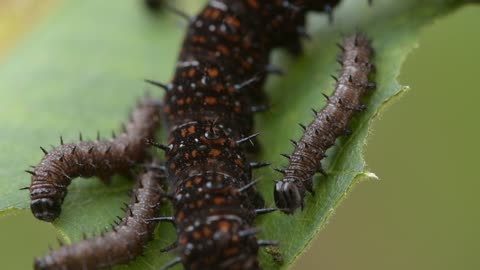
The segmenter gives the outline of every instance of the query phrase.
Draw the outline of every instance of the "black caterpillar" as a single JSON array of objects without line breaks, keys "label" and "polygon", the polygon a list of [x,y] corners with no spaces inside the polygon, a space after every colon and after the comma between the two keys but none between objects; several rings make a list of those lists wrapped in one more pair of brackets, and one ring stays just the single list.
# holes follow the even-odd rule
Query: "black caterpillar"
[{"label": "black caterpillar", "polygon": [[147,145],[145,141],[153,138],[160,123],[160,109],[158,103],[147,97],[138,103],[136,109],[131,113],[129,123],[123,127],[123,131],[118,137],[114,135],[112,140],[100,140],[98,133],[96,141],[83,141],[80,133],[80,143],[65,144],[60,137],[60,145],[48,153],[42,146],[41,149],[45,155],[37,166],[27,172],[32,175],[30,187],[24,188],[30,190],[31,206],[31,211],[36,218],[46,221],[52,221],[58,217],[61,211],[61,205],[67,193],[67,189],[73,178],[80,177],[90,177],[97,176],[107,183],[113,174],[129,174],[136,164],[140,163],[146,158]]},{"label": "black caterpillar", "polygon": [[163,178],[163,172],[149,166],[148,170],[139,176],[132,196],[131,203],[126,206],[127,215],[119,222],[112,226],[112,231],[105,233],[98,237],[84,240],[69,246],[64,246],[44,257],[36,259],[34,265],[35,270],[56,269],[64,269],[75,270],[107,268],[119,264],[125,263],[142,254],[145,248],[146,243],[152,239],[155,225],[144,220],[152,218],[157,214],[161,203],[164,198],[160,178]]},{"label": "black caterpillar", "polygon": [[[175,224],[179,239],[173,247],[180,255],[163,268],[168,268],[180,262],[187,269],[261,269],[257,256],[259,247],[277,244],[273,241],[257,240],[255,235],[260,230],[251,226],[256,215],[274,211],[274,208],[263,208],[263,201],[254,188],[256,181],[252,181],[252,169],[262,167],[268,164],[247,161],[245,155],[250,148],[248,143],[256,138],[253,133],[253,114],[268,109],[267,100],[262,90],[266,75],[278,71],[268,65],[270,52],[277,47],[283,47],[293,53],[301,52],[301,38],[304,34],[305,15],[307,11],[323,11],[332,14],[332,10],[341,0],[316,1],[310,0],[211,0],[198,15],[190,19],[190,26],[181,50],[174,78],[170,83],[149,82],[166,90],[162,110],[169,136],[167,145],[150,142],[166,152],[165,173],[172,192],[164,196],[174,202],[174,217],[145,218],[144,222],[167,221]],[[90,160],[64,165],[65,156],[51,154],[58,152],[75,154],[77,150],[73,144],[66,152],[57,149],[47,155],[39,166],[46,172],[57,169],[59,163],[65,166],[55,174],[31,172],[34,177],[43,176],[43,183],[54,183],[47,186],[35,186],[36,190],[48,195],[38,208],[44,220],[51,220],[58,216],[61,203],[72,175],[64,176],[63,171],[83,171],[74,176],[104,175],[103,171],[94,170],[89,174],[83,173],[84,166],[94,168],[101,167],[104,161],[118,159],[128,163],[129,168],[144,159],[144,154],[137,161],[119,151],[102,159],[91,159],[94,148],[91,144],[82,151],[82,155]],[[87,248],[95,241],[105,241],[100,245],[109,246],[104,237],[92,242],[87,241],[73,246],[69,254],[85,259],[91,270],[127,260],[115,261],[99,256],[92,258],[78,247]],[[69,264],[78,266],[71,257],[55,252],[36,262],[45,269],[69,268]],[[141,122],[153,132],[157,117],[152,111],[152,119],[146,118]],[[124,145],[114,139],[110,150],[104,149],[101,153],[106,154],[116,147],[124,150]],[[123,171],[124,166],[110,167],[107,175]],[[141,142],[152,138],[153,133],[142,133]],[[134,247],[145,242],[141,239],[130,239]],[[66,184],[56,185],[51,179],[63,179]],[[118,252],[129,258],[128,247]],[[142,143],[138,150],[145,154],[146,146]],[[144,228],[144,233],[149,234],[151,229]],[[51,266],[43,262],[56,262]],[[145,190],[139,189],[138,196]],[[51,212],[51,202],[55,202]]]},{"label": "black caterpillar", "polygon": [[375,88],[375,83],[369,81],[369,76],[374,67],[371,61],[373,50],[370,42],[363,34],[356,34],[344,38],[344,42],[341,46],[342,52],[339,62],[342,66],[342,71],[339,78],[334,77],[337,82],[335,91],[331,97],[325,96],[328,101],[325,107],[319,112],[315,112],[315,118],[308,127],[302,126],[304,133],[302,137],[298,142],[293,141],[295,148],[292,155],[284,155],[290,160],[288,165],[284,170],[279,170],[285,177],[276,183],[274,191],[275,204],[286,213],[292,214],[299,207],[303,208],[304,199],[306,191],[313,192],[313,185],[312,180],[315,173],[319,172],[326,175],[320,161],[325,157],[325,153],[335,142],[336,138],[342,135],[348,135],[352,132],[347,125],[355,114],[364,110],[366,106],[361,103],[362,98],[371,90]]}]

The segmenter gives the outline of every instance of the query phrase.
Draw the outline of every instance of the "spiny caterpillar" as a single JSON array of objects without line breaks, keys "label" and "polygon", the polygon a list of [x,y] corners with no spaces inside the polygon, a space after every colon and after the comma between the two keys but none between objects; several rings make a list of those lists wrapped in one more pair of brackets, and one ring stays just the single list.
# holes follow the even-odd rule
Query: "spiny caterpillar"
[{"label": "spiny caterpillar", "polygon": [[97,269],[110,267],[119,264],[125,263],[142,254],[146,246],[146,243],[152,239],[155,225],[146,221],[157,214],[162,201],[164,198],[160,180],[164,177],[162,171],[158,171],[154,166],[149,166],[146,171],[138,177],[133,193],[130,205],[125,205],[127,214],[128,215],[112,226],[112,231],[106,232],[100,236],[78,242],[68,246],[63,246],[44,257],[36,259],[34,265],[35,270],[58,269],[67,269],[71,270],[78,269]]},{"label": "spiny caterpillar", "polygon": [[375,83],[369,81],[369,76],[374,68],[372,61],[373,50],[370,41],[362,34],[357,34],[345,37],[343,45],[339,45],[343,52],[339,62],[343,68],[339,78],[334,77],[336,81],[336,89],[332,96],[325,96],[327,100],[326,106],[319,112],[314,111],[315,118],[307,127],[303,126],[304,134],[298,142],[293,141],[295,148],[291,155],[283,155],[290,161],[285,169],[279,170],[284,176],[282,180],[276,183],[274,191],[275,204],[286,213],[292,214],[299,207],[303,208],[304,200],[306,191],[313,192],[313,176],[318,172],[327,175],[320,163],[325,156],[325,152],[333,145],[339,136],[351,134],[348,124],[355,114],[364,110],[366,106],[361,103],[362,99],[375,87]]},{"label": "spiny caterpillar", "polygon": [[61,211],[61,205],[67,193],[67,189],[72,180],[77,177],[90,177],[97,176],[107,183],[113,174],[129,174],[135,165],[143,161],[147,155],[147,147],[146,140],[153,138],[160,124],[159,103],[154,101],[149,96],[142,100],[132,112],[128,124],[124,126],[121,134],[109,140],[100,140],[98,133],[96,141],[83,141],[80,133],[80,143],[64,144],[62,136],[60,140],[60,145],[49,152],[41,147],[44,156],[38,165],[27,171],[31,175],[31,186],[24,189],[30,190],[31,204],[31,211],[36,218],[46,221],[52,221],[58,217]]}]

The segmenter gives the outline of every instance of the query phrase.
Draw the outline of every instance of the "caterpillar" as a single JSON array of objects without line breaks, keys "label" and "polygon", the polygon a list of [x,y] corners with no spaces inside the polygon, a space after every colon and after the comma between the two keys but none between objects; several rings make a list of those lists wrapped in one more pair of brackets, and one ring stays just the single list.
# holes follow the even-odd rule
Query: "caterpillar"
[{"label": "caterpillar", "polygon": [[41,147],[44,156],[38,165],[27,171],[31,176],[31,185],[26,188],[30,191],[31,205],[31,210],[34,216],[40,220],[52,222],[60,215],[62,202],[67,194],[67,189],[73,178],[78,177],[90,177],[97,176],[107,183],[113,174],[129,174],[136,164],[142,161],[146,158],[147,145],[145,141],[153,138],[160,122],[160,114],[159,103],[147,97],[140,101],[130,115],[130,119],[127,125],[123,127],[123,131],[118,137],[114,135],[112,140],[100,140],[98,133],[96,141],[83,141],[80,133],[80,143],[64,144],[63,138],[60,136],[60,145],[49,152]]},{"label": "caterpillar", "polygon": [[134,190],[131,202],[127,207],[126,212],[127,214],[116,226],[112,225],[112,231],[106,233],[98,237],[84,240],[69,246],[64,246],[52,252],[46,256],[35,260],[34,265],[34,270],[63,269],[76,270],[105,268],[124,263],[142,254],[145,248],[145,244],[153,238],[155,224],[144,221],[157,215],[157,213],[164,197],[161,185],[161,178],[163,178],[163,172],[153,169],[151,165],[146,171],[139,176]]},{"label": "caterpillar", "polygon": [[302,125],[304,133],[301,139],[297,142],[293,141],[295,148],[291,155],[283,155],[290,161],[285,169],[279,170],[283,175],[283,179],[276,183],[274,189],[274,197],[276,206],[289,215],[299,208],[303,208],[306,190],[313,193],[313,184],[312,180],[315,173],[319,172],[326,175],[321,163],[326,151],[335,143],[336,138],[342,135],[348,135],[352,132],[348,127],[349,122],[356,113],[363,111],[367,107],[360,102],[371,90],[375,88],[375,83],[369,81],[369,75],[374,69],[372,62],[373,49],[369,40],[364,34],[358,33],[344,38],[343,45],[339,45],[342,51],[342,55],[339,60],[342,70],[340,77],[336,79],[336,89],[332,96],[325,96],[327,100],[326,106],[319,112],[314,111],[315,119],[306,127]]}]

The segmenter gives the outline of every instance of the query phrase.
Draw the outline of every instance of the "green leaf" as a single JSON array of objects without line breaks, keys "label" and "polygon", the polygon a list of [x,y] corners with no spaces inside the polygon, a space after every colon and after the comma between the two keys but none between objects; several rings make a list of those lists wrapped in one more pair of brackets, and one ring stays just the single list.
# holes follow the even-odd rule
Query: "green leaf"
[{"label": "green leaf", "polygon": [[[76,1],[70,0],[65,2],[49,20],[42,24],[6,57],[0,67],[0,120],[2,124],[0,135],[0,215],[29,207],[28,193],[17,189],[29,185],[29,177],[23,171],[30,164],[36,164],[42,156],[39,146],[57,145],[60,133],[66,140],[75,141],[79,131],[93,138],[97,130],[106,135],[120,126],[137,97],[141,96],[147,87],[142,82],[143,77],[166,81],[171,77],[185,26],[184,21],[172,16],[163,15],[156,17],[148,15],[136,1],[118,1],[114,7],[109,2],[92,0]],[[271,111],[257,118],[257,130],[261,132],[262,154],[258,159],[270,161],[278,168],[285,163],[278,154],[291,152],[288,138],[300,138],[301,129],[296,126],[298,122],[308,123],[312,119],[310,107],[320,109],[325,103],[321,92],[331,94],[333,82],[329,74],[336,74],[337,65],[335,59],[338,52],[335,43],[341,40],[339,33],[349,33],[358,28],[367,33],[374,41],[378,88],[369,98],[367,111],[356,117],[351,126],[355,133],[349,137],[340,139],[324,162],[330,177],[316,179],[315,196],[308,195],[305,210],[289,217],[276,213],[260,218],[258,222],[265,230],[259,237],[281,241],[280,247],[262,250],[262,265],[267,269],[288,268],[325,224],[339,203],[358,180],[376,178],[374,174],[367,171],[362,152],[371,123],[384,107],[407,89],[396,82],[401,66],[407,55],[416,45],[417,34],[423,25],[459,6],[461,1],[438,0],[418,1],[375,1],[370,9],[364,1],[345,1],[335,12],[335,24],[329,27],[325,16],[312,15],[309,26],[314,38],[306,43],[305,53],[296,59],[278,53],[273,61],[287,69],[288,75],[282,78],[271,78],[267,87],[273,106]],[[114,220],[116,215],[122,215],[120,203],[128,201],[126,193],[132,186],[131,180],[118,178],[108,187],[94,179],[73,181],[61,215],[54,225],[68,242],[80,240],[82,233],[97,234]],[[139,258],[123,269],[157,269],[172,257],[171,253],[160,255],[159,249],[175,241],[175,230],[167,225],[161,225],[157,231],[156,240],[150,243],[145,257]],[[263,179],[259,187],[267,202],[273,205],[271,180],[281,177],[269,169],[264,169],[255,176]],[[159,96],[161,91],[151,89]]]}]

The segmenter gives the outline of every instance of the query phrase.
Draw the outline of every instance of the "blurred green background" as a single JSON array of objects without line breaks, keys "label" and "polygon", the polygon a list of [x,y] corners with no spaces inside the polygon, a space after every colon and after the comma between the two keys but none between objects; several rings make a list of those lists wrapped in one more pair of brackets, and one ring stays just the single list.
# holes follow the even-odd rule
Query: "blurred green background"
[{"label": "blurred green background", "polygon": [[[480,7],[468,6],[424,29],[419,40],[420,47],[409,56],[402,71],[400,83],[411,86],[412,90],[384,113],[382,118],[375,123],[367,149],[367,161],[371,170],[379,176],[381,181],[360,183],[338,209],[328,225],[320,234],[310,249],[296,264],[297,269],[480,269],[480,261],[477,255],[480,238],[480,213],[477,209],[480,199],[476,194],[480,187],[475,165],[480,151],[478,117],[480,109],[475,105],[480,98],[479,79],[480,61]],[[49,243],[55,243],[56,234],[52,226],[34,219],[28,210],[18,215],[0,217],[0,257],[2,261],[1,269],[30,269],[33,257],[47,252]]]}]

